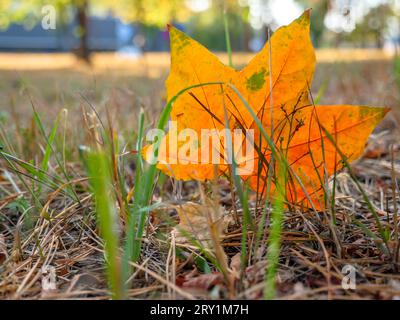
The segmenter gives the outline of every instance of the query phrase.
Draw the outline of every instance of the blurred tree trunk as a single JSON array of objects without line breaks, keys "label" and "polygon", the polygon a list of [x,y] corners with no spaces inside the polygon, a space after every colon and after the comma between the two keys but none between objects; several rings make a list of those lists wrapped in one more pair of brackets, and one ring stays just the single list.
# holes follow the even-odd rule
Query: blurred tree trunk
[{"label": "blurred tree trunk", "polygon": [[366,48],[367,46],[367,36],[365,32],[362,32],[361,35],[361,46],[362,48]]},{"label": "blurred tree trunk", "polygon": [[311,17],[311,32],[313,37],[314,43],[316,47],[320,47],[321,46],[324,33],[325,29],[325,18],[329,10],[330,6],[330,0],[321,0],[323,1],[318,1],[314,6],[314,11]]},{"label": "blurred tree trunk", "polygon": [[339,47],[341,44],[343,40],[343,33],[337,33],[334,40],[334,48],[339,48]]},{"label": "blurred tree trunk", "polygon": [[243,40],[242,47],[243,45],[243,50],[247,52],[250,51],[250,42],[252,35],[252,31],[250,26],[249,23],[246,22],[242,20],[243,29],[242,27],[243,33]]},{"label": "blurred tree trunk", "polygon": [[88,44],[88,0],[82,0],[77,5],[77,19],[79,31],[79,46],[76,52],[77,57],[87,63],[91,63],[90,56],[90,50]]},{"label": "blurred tree trunk", "polygon": [[379,49],[383,49],[384,43],[383,36],[378,30],[375,35],[376,47]]}]

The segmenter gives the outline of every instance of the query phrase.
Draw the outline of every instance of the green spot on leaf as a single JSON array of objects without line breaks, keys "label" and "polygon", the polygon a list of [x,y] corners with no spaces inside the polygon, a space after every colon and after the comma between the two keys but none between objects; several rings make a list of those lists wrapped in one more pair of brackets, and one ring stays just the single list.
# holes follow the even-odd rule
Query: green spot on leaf
[{"label": "green spot on leaf", "polygon": [[265,76],[269,74],[269,72],[268,74],[264,68],[259,72],[255,73],[247,80],[247,88],[252,91],[256,91],[260,90],[263,86],[265,82]]}]

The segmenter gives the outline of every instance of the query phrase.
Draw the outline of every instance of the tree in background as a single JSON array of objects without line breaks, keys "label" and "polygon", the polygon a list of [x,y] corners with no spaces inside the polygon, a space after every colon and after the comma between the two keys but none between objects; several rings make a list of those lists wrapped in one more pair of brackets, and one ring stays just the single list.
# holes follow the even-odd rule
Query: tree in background
[{"label": "tree in background", "polygon": [[224,20],[223,16],[225,13],[229,23],[229,29],[231,44],[233,51],[244,51],[248,50],[248,45],[251,35],[251,31],[248,22],[248,7],[240,7],[237,0],[228,0],[220,1],[213,1],[212,6],[209,10],[195,14],[187,22],[187,30],[191,35],[191,36],[204,45],[209,48],[216,51],[226,51]]},{"label": "tree in background", "polygon": [[90,55],[89,49],[87,43],[87,25],[88,7],[89,5],[88,0],[55,0],[51,1],[41,0],[0,0],[0,7],[2,14],[0,18],[0,27],[4,29],[14,22],[24,25],[28,29],[33,27],[40,22],[43,17],[42,8],[50,4],[56,9],[57,17],[57,27],[63,29],[71,18],[71,11],[78,24],[75,32],[79,40],[79,45],[75,52],[78,57],[88,62]]},{"label": "tree in background", "polygon": [[88,0],[79,0],[72,4],[76,7],[76,11],[78,26],[78,33],[80,41],[79,42],[79,46],[77,50],[77,56],[85,61],[85,62],[90,63],[90,52],[88,44]]},{"label": "tree in background", "polygon": [[90,61],[90,52],[88,44],[88,16],[91,9],[94,8],[108,12],[112,12],[117,16],[128,22],[137,22],[144,25],[153,25],[159,27],[163,27],[168,23],[181,20],[188,16],[188,9],[184,4],[184,0],[82,0],[0,0],[0,28],[6,29],[13,22],[25,25],[27,28],[31,28],[41,21],[42,17],[42,8],[47,5],[51,4],[56,8],[58,27],[62,28],[64,24],[69,22],[72,18],[78,23],[75,32],[79,40],[79,45],[75,52],[78,57],[88,62]]},{"label": "tree in background", "polygon": [[[322,43],[325,26],[325,18],[331,8],[331,0],[295,0],[303,9],[312,8],[313,11],[311,17],[311,35],[315,46],[319,47]],[[262,33],[265,39],[268,38],[268,29],[273,29],[278,25],[271,14],[271,8],[278,0],[243,0],[239,2],[245,3],[250,8],[250,12],[253,11],[257,16],[262,24]],[[249,11],[247,11],[247,16],[244,21],[248,21],[248,15]]]},{"label": "tree in background", "polygon": [[[226,45],[224,39],[224,20],[222,16],[225,9],[229,24],[229,28],[233,50],[238,51],[247,50],[251,39],[257,32],[262,41],[267,38],[267,28],[274,24],[273,17],[268,17],[271,0],[211,0],[212,6],[206,11],[193,13],[187,4],[192,0],[53,0],[0,0],[0,28],[7,28],[10,23],[16,22],[24,25],[29,28],[40,22],[42,15],[41,9],[46,5],[51,4],[57,9],[57,32],[62,33],[63,27],[67,26],[73,19],[76,23],[76,29],[74,33],[79,40],[79,44],[74,52],[77,56],[86,61],[90,61],[90,49],[88,45],[88,16],[93,12],[112,13],[126,22],[135,22],[139,41],[135,44],[144,50],[146,39],[159,39],[159,30],[165,28],[166,24],[177,24],[184,23],[187,30],[192,36],[213,50],[226,50]],[[344,40],[359,43],[365,46],[374,41],[377,47],[382,47],[384,35],[387,31],[387,18],[393,15],[393,11],[395,0],[389,0],[385,3],[371,8],[366,15],[358,22],[354,31],[350,33],[343,31],[330,31],[325,27],[326,16],[334,12],[346,16],[345,6],[350,8],[356,4],[360,4],[360,0],[295,0],[304,8],[313,8],[311,28],[312,39],[317,48],[327,43],[333,34],[337,45]],[[260,30],[251,30],[250,25],[250,11],[256,2],[258,8],[256,11],[263,23]],[[154,50],[154,46],[146,45],[147,49]]]},{"label": "tree in background", "polygon": [[330,4],[331,0],[298,0],[303,6],[308,8],[312,8],[311,23],[311,34],[313,42],[316,47],[320,47],[322,43],[325,27],[325,18],[330,9]]},{"label": "tree in background", "polygon": [[184,0],[121,0],[117,1],[113,0],[100,0],[98,5],[97,1],[95,6],[110,8],[114,14],[126,22],[136,22],[136,32],[143,41],[136,43],[143,52],[145,48],[145,39],[156,38],[155,35],[161,30],[165,30],[167,24],[173,24],[187,21],[190,16],[190,11],[186,5]]},{"label": "tree in background", "polygon": [[389,18],[395,16],[395,12],[390,4],[383,4],[371,9],[359,23],[357,23],[356,28],[349,34],[345,38],[345,40],[361,44],[362,47],[366,47],[373,43],[375,44],[375,47],[380,49],[383,47],[385,34],[387,33],[389,26],[388,22],[390,21]]}]

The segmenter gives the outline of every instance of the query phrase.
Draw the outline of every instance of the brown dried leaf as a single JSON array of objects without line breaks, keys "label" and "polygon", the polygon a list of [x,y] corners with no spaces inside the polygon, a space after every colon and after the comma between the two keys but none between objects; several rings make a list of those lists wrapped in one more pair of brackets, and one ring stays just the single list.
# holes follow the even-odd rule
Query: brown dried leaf
[{"label": "brown dried leaf", "polygon": [[241,264],[241,253],[239,252],[231,258],[230,266],[231,272],[232,270],[232,274],[237,280],[240,276]]},{"label": "brown dried leaf", "polygon": [[211,274],[203,274],[198,276],[194,278],[191,278],[186,281],[181,285],[184,287],[189,288],[193,288],[207,290],[211,288],[216,285],[223,283],[223,278],[222,274],[218,273],[213,273]]},{"label": "brown dried leaf", "polygon": [[228,220],[223,216],[223,212],[220,206],[208,199],[205,204],[201,204],[189,202],[175,207],[180,218],[180,222],[173,230],[176,236],[176,242],[182,244],[192,244],[190,237],[192,237],[199,242],[203,246],[206,248],[213,248],[213,238],[212,232],[218,233],[214,237],[219,239],[221,235],[225,232],[228,222]]}]

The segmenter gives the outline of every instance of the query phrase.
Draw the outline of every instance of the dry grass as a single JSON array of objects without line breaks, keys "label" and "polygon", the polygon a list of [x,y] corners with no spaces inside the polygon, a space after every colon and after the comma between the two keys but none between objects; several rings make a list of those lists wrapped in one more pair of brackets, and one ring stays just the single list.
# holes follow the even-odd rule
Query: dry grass
[{"label": "dry grass", "polygon": [[[82,114],[90,112],[89,103],[105,118],[107,108],[120,141],[129,150],[134,148],[139,109],[144,106],[148,127],[152,127],[163,105],[164,94],[163,85],[168,66],[168,55],[150,54],[134,63],[105,54],[96,55],[92,69],[79,65],[69,55],[4,55],[0,56],[0,145],[6,136],[10,142],[13,154],[26,161],[40,163],[45,145],[32,121],[31,99],[49,131],[58,113],[64,108],[68,110],[68,119],[60,122],[60,129],[66,136],[65,166],[71,176],[80,201],[75,202],[58,191],[44,190],[43,201],[48,204],[50,219],[32,207],[27,207],[31,220],[21,214],[20,199],[29,199],[29,194],[8,163],[0,160],[0,298],[37,299],[108,299],[109,295],[104,274],[104,259],[103,244],[98,232],[92,196],[88,190],[85,171],[79,158],[78,146],[87,144],[89,130]],[[400,297],[400,265],[395,256],[382,253],[375,242],[351,221],[356,217],[371,231],[376,233],[376,224],[361,195],[347,173],[343,172],[337,178],[336,208],[337,226],[331,226],[328,213],[317,214],[305,211],[293,211],[285,213],[277,287],[279,299],[392,299]],[[382,223],[391,235],[390,248],[395,252],[400,240],[397,233],[395,210],[399,210],[400,145],[398,128],[399,96],[393,72],[392,61],[381,52],[371,51],[344,52],[320,51],[314,94],[322,84],[327,86],[321,102],[328,104],[346,103],[390,106],[394,109],[371,138],[364,157],[352,167],[366,192],[377,209]],[[164,215],[176,220],[175,213],[152,211],[148,222],[140,261],[132,278],[132,289],[127,293],[130,298],[233,298],[262,299],[266,264],[265,257],[265,241],[261,246],[258,259],[250,261],[241,278],[234,281],[234,296],[219,274],[204,275],[197,258],[198,253],[189,246],[175,244]],[[169,203],[176,200],[195,201],[201,197],[196,183],[176,184],[168,180],[154,193],[154,200]],[[237,270],[237,257],[241,244],[241,228],[232,224],[222,242],[232,270]],[[343,276],[342,267],[349,264],[357,269],[357,290],[343,290],[341,284]],[[230,185],[222,181],[220,185],[220,201],[227,216],[233,212]],[[129,187],[133,184],[135,170],[132,159],[128,154],[125,169]],[[238,64],[243,64],[250,58],[247,54],[233,57]],[[257,222],[262,212],[251,201],[253,215]],[[49,169],[50,174],[58,171],[57,164],[52,159]],[[250,247],[254,238],[250,232],[248,242]]]},{"label": "dry grass", "polygon": [[[78,67],[79,64],[73,55],[66,53],[49,54],[19,53],[1,53],[0,70],[45,70],[64,69]],[[117,69],[124,70],[130,73],[138,72],[138,66],[143,73],[144,68],[148,67],[152,73],[157,68],[168,69],[169,61],[169,55],[165,53],[150,52],[141,57],[136,58],[132,58],[116,53],[95,53],[92,57],[92,70]],[[392,52],[373,49],[318,49],[316,53],[319,63],[323,63],[365,61],[379,61],[390,60],[393,56]],[[233,62],[237,65],[243,65],[248,63],[255,54],[250,53],[235,53]],[[218,57],[226,64],[228,61],[228,55],[224,53],[217,53]]]}]

